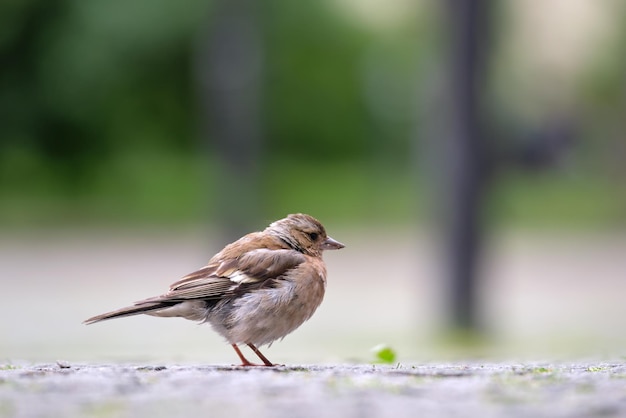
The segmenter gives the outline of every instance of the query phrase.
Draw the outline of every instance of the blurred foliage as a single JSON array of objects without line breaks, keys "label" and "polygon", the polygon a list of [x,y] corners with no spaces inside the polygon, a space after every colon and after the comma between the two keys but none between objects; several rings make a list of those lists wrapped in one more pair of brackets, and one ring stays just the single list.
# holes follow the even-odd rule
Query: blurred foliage
[{"label": "blurred foliage", "polygon": [[375,362],[380,363],[387,364],[391,364],[395,363],[397,355],[395,350],[389,346],[385,344],[380,344],[373,347],[370,351],[374,354]]},{"label": "blurred foliage", "polygon": [[[194,48],[212,19],[212,1],[192,0],[182,5],[163,0],[102,1],[58,0],[7,0],[0,5],[0,225],[29,225],[86,222],[198,222],[210,216],[216,181],[210,168],[217,157],[209,152],[199,131],[203,119],[194,80]],[[291,2],[284,0],[269,0],[259,4],[265,56],[263,110],[264,147],[263,210],[271,218],[298,210],[348,221],[382,220],[407,221],[428,206],[424,177],[431,158],[423,138],[440,73],[437,62],[443,45],[432,7],[410,6],[400,22],[381,28],[365,24],[349,13],[339,12],[333,2]],[[528,176],[513,170],[495,185],[495,210],[522,222],[541,219],[549,223],[566,219],[568,225],[614,223],[623,218],[624,201],[616,197],[616,187],[606,170],[584,172],[587,158],[582,156],[577,174],[557,170]],[[586,110],[585,143],[602,167],[613,157],[614,140],[600,141],[594,137],[611,137],[610,128],[622,132],[621,117],[624,95],[615,93],[623,84],[624,65],[621,61],[599,65],[580,88],[591,108]],[[597,111],[602,123],[593,123]]]}]

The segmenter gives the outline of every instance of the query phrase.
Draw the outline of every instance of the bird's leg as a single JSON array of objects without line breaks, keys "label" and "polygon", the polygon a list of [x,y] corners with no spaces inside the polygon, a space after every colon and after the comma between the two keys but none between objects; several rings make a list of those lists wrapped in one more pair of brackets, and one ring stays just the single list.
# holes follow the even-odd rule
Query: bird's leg
[{"label": "bird's leg", "polygon": [[252,349],[259,358],[263,361],[264,365],[269,367],[276,366],[268,360],[253,344],[249,343],[247,345]]},{"label": "bird's leg", "polygon": [[258,364],[252,363],[246,359],[236,344],[231,344],[234,349],[242,362],[242,365],[240,365],[245,367],[249,366],[263,366]]}]

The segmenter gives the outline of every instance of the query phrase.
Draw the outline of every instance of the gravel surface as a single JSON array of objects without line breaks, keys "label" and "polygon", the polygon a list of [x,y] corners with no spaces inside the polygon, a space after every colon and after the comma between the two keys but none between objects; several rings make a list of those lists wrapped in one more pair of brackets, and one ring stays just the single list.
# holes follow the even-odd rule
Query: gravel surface
[{"label": "gravel surface", "polygon": [[281,366],[273,368],[246,368],[230,366],[207,366],[156,364],[76,364],[60,362],[53,364],[0,364],[0,417],[154,417],[186,416],[235,417],[239,416],[272,417],[446,417],[469,416],[492,417],[621,417],[626,416],[626,361],[611,362],[541,363],[457,363],[409,365],[323,365]]}]

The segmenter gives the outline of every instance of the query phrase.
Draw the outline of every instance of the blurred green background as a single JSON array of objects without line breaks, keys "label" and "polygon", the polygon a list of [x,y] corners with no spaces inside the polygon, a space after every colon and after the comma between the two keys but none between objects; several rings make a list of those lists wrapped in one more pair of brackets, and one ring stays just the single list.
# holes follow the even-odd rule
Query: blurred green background
[{"label": "blurred green background", "polygon": [[[180,4],[164,1],[7,0],[0,7],[0,223],[5,228],[90,223],[154,225],[207,222],[215,215],[219,177],[217,156],[202,126],[210,117],[201,106],[195,63],[199,42],[212,22],[213,2],[193,0]],[[446,32],[438,2],[396,0],[392,2],[350,1],[293,2],[269,0],[256,5],[264,56],[260,105],[262,148],[258,185],[261,198],[255,211],[261,220],[272,219],[294,211],[307,211],[321,218],[350,223],[384,222],[403,223],[425,217],[435,184],[429,176],[434,158],[427,128],[436,104]],[[626,216],[624,116],[626,84],[624,6],[618,1],[560,1],[535,11],[536,3],[514,2],[493,6],[494,24],[486,87],[494,125],[502,128],[494,144],[497,149],[515,148],[518,139],[558,114],[574,115],[578,136],[572,146],[548,170],[525,170],[515,166],[499,171],[490,200],[490,216],[506,225],[593,228],[623,227]]]}]

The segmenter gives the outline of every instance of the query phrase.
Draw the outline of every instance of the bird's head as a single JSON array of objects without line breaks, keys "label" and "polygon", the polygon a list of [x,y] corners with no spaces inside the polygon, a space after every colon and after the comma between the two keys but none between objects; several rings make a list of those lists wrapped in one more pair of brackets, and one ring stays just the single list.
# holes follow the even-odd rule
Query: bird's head
[{"label": "bird's head", "polygon": [[305,254],[313,256],[321,256],[322,251],[326,250],[341,249],[344,245],[328,236],[322,224],[317,220],[309,215],[303,214],[290,214],[287,217],[274,222],[267,227],[265,231],[274,234],[284,241],[291,247]]}]

